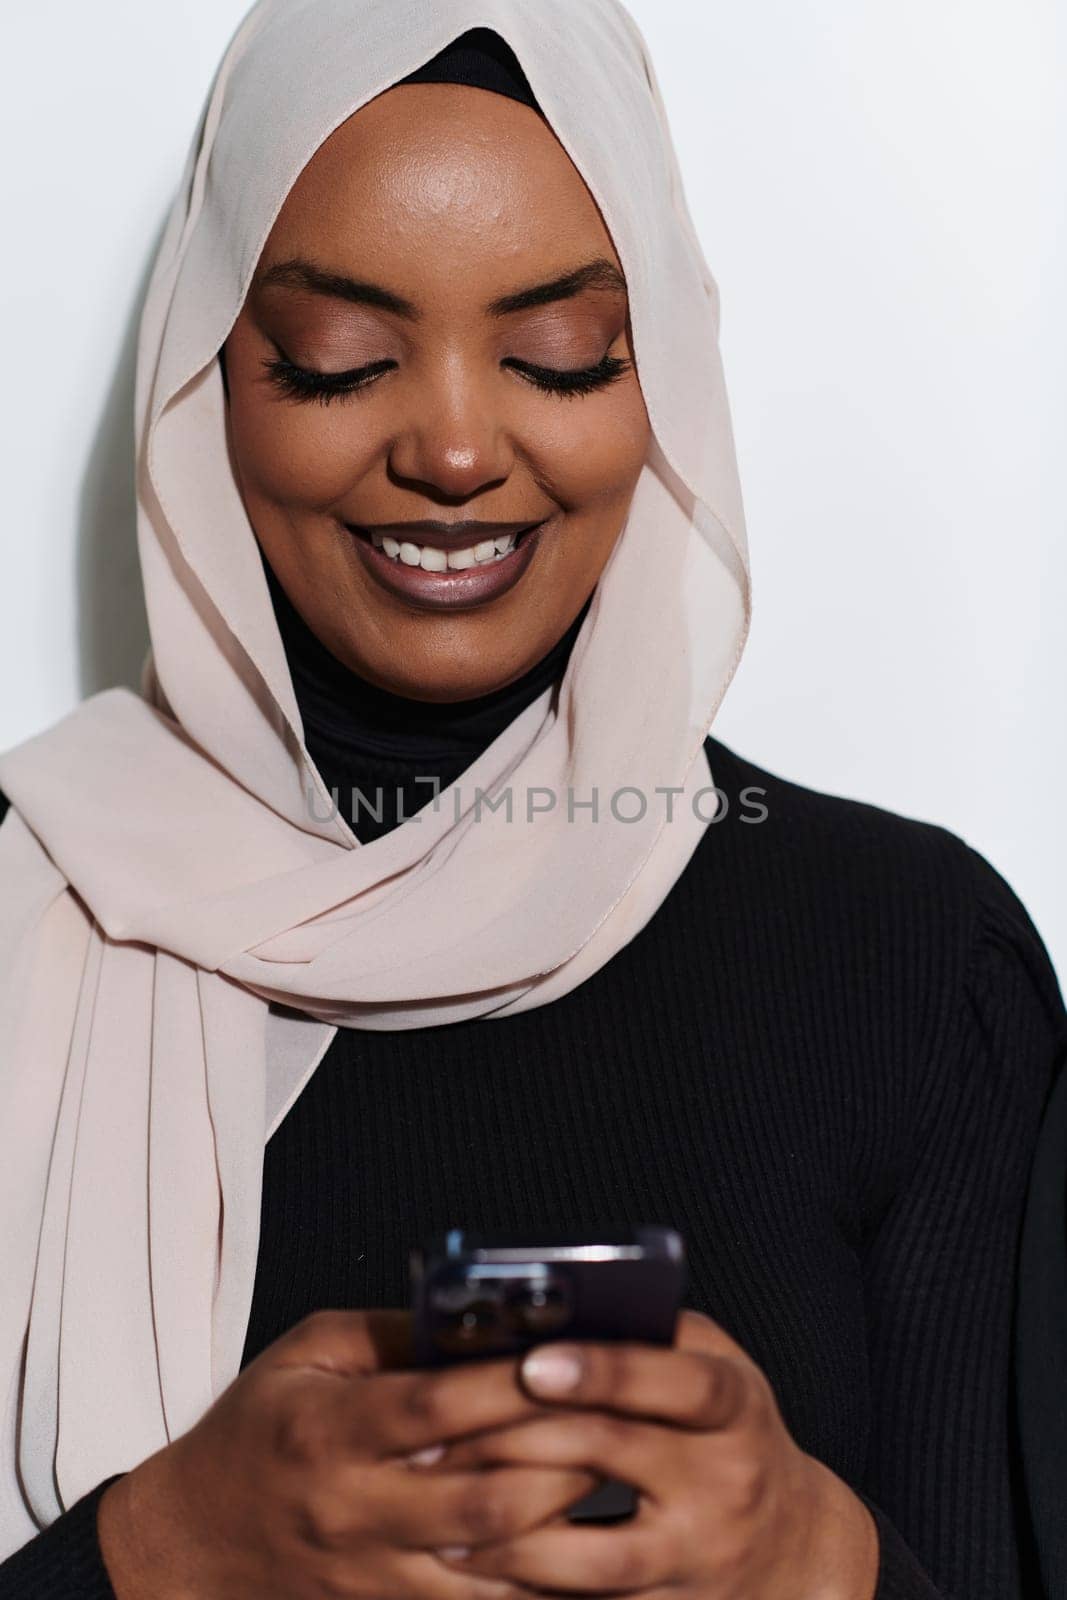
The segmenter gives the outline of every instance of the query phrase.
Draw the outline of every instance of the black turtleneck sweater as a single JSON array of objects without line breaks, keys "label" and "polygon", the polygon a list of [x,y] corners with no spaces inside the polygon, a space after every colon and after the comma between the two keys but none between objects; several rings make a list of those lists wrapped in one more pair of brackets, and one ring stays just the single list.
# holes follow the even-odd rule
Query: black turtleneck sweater
[{"label": "black turtleneck sweater", "polygon": [[[1038,1600],[1040,1593],[1022,1490],[1010,1372],[1014,1282],[1027,1179],[1043,1108],[1067,1045],[1067,1018],[1050,961],[1022,904],[986,860],[945,829],[801,787],[762,770],[709,737],[710,767],[729,804],[649,924],[601,970],[557,1002],[511,1017],[396,1032],[342,1030],[266,1147],[259,1256],[243,1363],[315,1308],[406,1305],[408,1249],[443,1228],[601,1227],[654,1220],[677,1226],[689,1246],[688,1304],[716,1318],[766,1371],[793,1437],[858,1491],[873,1511],[882,1543],[877,1600]],[[312,758],[347,810],[350,788],[385,789],[386,815],[354,825],[363,840],[396,824],[397,785],[406,816],[427,802],[426,774],[452,783],[503,726],[562,672],[582,616],[543,664],[498,694],[454,707],[407,703],[364,684],[330,657],[271,583]],[[0,1568],[1,1600],[113,1600],[94,1535],[99,1486]]]},{"label": "black turtleneck sweater", "polygon": [[309,753],[349,825],[363,844],[376,839],[425,806],[434,794],[428,778],[436,778],[442,790],[457,779],[519,713],[550,686],[559,682],[592,601],[591,595],[557,644],[521,678],[490,694],[457,703],[415,701],[377,688],[339,662],[304,622],[264,558],[263,567],[285,649]]}]

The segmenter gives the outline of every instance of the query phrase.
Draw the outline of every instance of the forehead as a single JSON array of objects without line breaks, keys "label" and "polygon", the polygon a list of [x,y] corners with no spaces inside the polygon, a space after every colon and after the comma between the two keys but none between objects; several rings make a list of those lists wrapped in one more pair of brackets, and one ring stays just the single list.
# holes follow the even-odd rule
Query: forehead
[{"label": "forehead", "polygon": [[322,145],[304,169],[283,204],[262,257],[263,264],[292,255],[313,253],[340,268],[376,264],[415,279],[433,271],[436,262],[453,268],[460,258],[468,272],[498,276],[513,260],[518,268],[572,258],[577,249],[618,260],[600,212],[578,171],[546,122],[532,108],[490,91],[454,84],[413,84],[391,88],[347,119]]}]

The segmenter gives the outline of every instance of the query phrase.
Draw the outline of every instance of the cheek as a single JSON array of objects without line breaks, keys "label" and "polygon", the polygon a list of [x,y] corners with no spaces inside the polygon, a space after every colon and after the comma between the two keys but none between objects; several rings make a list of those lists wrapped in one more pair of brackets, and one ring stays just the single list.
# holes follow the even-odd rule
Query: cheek
[{"label": "cheek", "polygon": [[376,454],[375,438],[342,402],[329,407],[313,403],[294,405],[259,396],[236,397],[231,405],[230,422],[233,447],[245,487],[256,495],[280,505],[325,510],[337,504],[368,469]]},{"label": "cheek", "polygon": [[536,431],[530,429],[526,436],[532,465],[545,479],[564,507],[575,515],[612,507],[621,497],[630,495],[648,452],[650,429],[640,392],[635,385],[617,393],[571,399],[547,400],[542,407]]}]

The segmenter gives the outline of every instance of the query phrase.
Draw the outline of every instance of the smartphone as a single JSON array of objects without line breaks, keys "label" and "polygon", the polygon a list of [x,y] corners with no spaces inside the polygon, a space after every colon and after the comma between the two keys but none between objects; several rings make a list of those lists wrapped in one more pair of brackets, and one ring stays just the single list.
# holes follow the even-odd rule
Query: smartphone
[{"label": "smartphone", "polygon": [[[555,1230],[477,1233],[455,1228],[410,1252],[409,1267],[415,1364],[430,1367],[517,1354],[546,1340],[638,1341],[671,1346],[686,1284],[684,1239],[671,1227],[650,1225],[583,1235]],[[571,1522],[614,1522],[631,1517],[636,1507],[636,1491],[622,1482],[607,1480],[566,1513]]]}]

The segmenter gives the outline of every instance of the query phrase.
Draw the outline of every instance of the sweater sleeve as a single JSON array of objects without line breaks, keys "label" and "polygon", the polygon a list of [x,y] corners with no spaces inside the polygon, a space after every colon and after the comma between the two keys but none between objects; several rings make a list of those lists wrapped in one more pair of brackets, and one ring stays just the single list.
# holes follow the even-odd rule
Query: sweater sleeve
[{"label": "sweater sleeve", "polygon": [[0,1564],[0,1600],[117,1600],[103,1560],[97,1536],[97,1508],[104,1491],[123,1474],[116,1474],[97,1485],[43,1531]]},{"label": "sweater sleeve", "polygon": [[1024,1546],[1027,1515],[1022,1495],[1013,1417],[1012,1324],[1020,1237],[1028,1178],[1044,1107],[1067,1048],[1067,1015],[1048,955],[1020,900],[984,858],[964,845],[974,885],[969,954],[953,1017],[920,1069],[908,1120],[905,1175],[867,1239],[863,1264],[872,1397],[872,1433],[864,1483],[857,1486],[875,1518],[881,1539],[881,1562],[875,1600],[1034,1600],[1039,1595]]},{"label": "sweater sleeve", "polygon": [[1067,1517],[1063,1514],[1067,1488],[1067,1072],[1060,1073],[1045,1113],[1032,1170],[1021,1247],[1015,1342],[1018,1424],[1023,1470],[1030,1505],[1034,1553],[1049,1600],[1062,1600],[1067,1594]]}]

